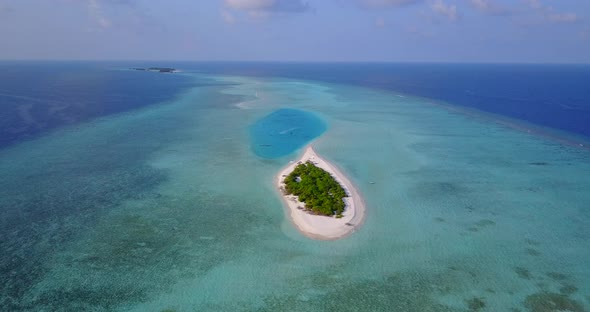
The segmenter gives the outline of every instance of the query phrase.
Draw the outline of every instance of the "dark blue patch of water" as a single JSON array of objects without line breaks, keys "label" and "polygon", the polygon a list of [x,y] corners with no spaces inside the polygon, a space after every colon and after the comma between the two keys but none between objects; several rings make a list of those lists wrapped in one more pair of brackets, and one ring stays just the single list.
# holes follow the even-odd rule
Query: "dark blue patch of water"
[{"label": "dark blue patch of water", "polygon": [[269,77],[279,77],[314,80],[376,88],[444,101],[453,104],[522,120],[539,125],[590,137],[590,65],[522,64],[457,64],[333,63],[200,63],[198,64],[184,64],[184,68],[196,68],[200,71],[215,73]]},{"label": "dark blue patch of water", "polygon": [[254,153],[260,157],[269,159],[282,157],[292,153],[305,145],[326,131],[327,127],[325,122],[319,117],[313,113],[295,109],[279,109],[264,117],[250,127],[251,146]]},{"label": "dark blue patch of water", "polygon": [[142,71],[122,70],[114,69],[130,67],[126,64],[114,64],[83,62],[0,62],[0,148],[27,139],[34,138],[54,129],[83,122],[95,118],[133,110],[150,105],[172,100],[178,94],[202,83],[192,77],[175,74],[164,74]]}]

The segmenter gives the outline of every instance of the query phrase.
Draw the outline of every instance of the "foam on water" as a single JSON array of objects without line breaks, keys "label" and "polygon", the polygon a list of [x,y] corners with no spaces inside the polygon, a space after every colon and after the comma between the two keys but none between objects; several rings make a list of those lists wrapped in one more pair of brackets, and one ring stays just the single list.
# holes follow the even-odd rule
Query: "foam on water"
[{"label": "foam on water", "polygon": [[[232,77],[217,77],[229,85],[200,87],[171,103],[96,121],[0,151],[0,199],[2,208],[2,275],[5,282],[0,303],[11,310],[233,311],[503,311],[543,311],[552,302],[564,310],[581,311],[590,305],[590,231],[589,152],[431,105],[420,99],[363,88],[278,79],[256,80]],[[314,241],[303,236],[290,224],[273,183],[274,176],[289,158],[260,158],[250,147],[251,126],[283,106],[320,114],[331,127],[313,143],[317,151],[346,172],[365,197],[368,216],[361,230],[340,241]],[[262,95],[245,110],[234,107],[255,91]],[[297,126],[285,125],[278,133]]]}]

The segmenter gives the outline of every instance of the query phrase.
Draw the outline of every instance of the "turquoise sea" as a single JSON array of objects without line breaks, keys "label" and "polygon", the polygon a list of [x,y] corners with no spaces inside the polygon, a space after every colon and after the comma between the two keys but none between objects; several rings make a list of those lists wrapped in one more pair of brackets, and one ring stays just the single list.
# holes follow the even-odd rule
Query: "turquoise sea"
[{"label": "turquoise sea", "polygon": [[[523,130],[529,126],[493,115],[468,111],[440,101],[366,86],[290,78],[239,76],[192,72],[175,74],[183,88],[169,92],[174,95],[144,106],[67,124],[0,149],[0,274],[0,306],[2,311],[532,311],[590,311],[590,150],[570,141]],[[366,201],[366,219],[361,229],[338,241],[316,241],[303,236],[291,224],[273,183],[278,171],[301,153],[306,143],[312,142],[317,152],[347,173]],[[156,73],[133,72],[137,77]]]}]

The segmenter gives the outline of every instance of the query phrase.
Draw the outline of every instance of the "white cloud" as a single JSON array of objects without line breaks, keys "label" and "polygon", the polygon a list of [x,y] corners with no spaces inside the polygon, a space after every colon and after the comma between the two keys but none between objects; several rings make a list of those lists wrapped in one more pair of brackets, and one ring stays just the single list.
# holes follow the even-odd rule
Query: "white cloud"
[{"label": "white cloud", "polygon": [[441,0],[434,0],[431,4],[431,8],[434,12],[447,18],[452,21],[456,21],[458,18],[457,9],[456,5],[452,4],[446,4]]},{"label": "white cloud", "polygon": [[98,21],[99,26],[104,29],[112,26],[112,21],[104,17],[99,17],[97,23]]},{"label": "white cloud", "polygon": [[550,13],[545,17],[549,20],[553,22],[558,22],[569,23],[578,21],[578,16],[574,13]]},{"label": "white cloud", "polygon": [[540,0],[524,0],[531,8],[540,13],[545,20],[550,22],[559,23],[571,23],[579,21],[579,18],[577,14],[569,12],[562,13],[556,12],[553,7],[542,4]]},{"label": "white cloud", "polygon": [[222,10],[221,13],[221,15],[224,21],[228,24],[234,24],[236,21],[234,16],[230,12],[226,10]]},{"label": "white cloud", "polygon": [[241,10],[263,10],[269,8],[274,4],[274,0],[225,0],[224,2],[226,6],[232,9]]},{"label": "white cloud", "polygon": [[246,18],[257,20],[262,20],[274,15],[281,15],[297,13],[303,13],[309,11],[310,7],[308,3],[301,0],[223,0],[223,8],[221,14],[222,19],[227,23],[230,24],[236,23],[239,19],[245,15]]},{"label": "white cloud", "polygon": [[112,23],[109,19],[104,16],[102,8],[98,0],[88,0],[88,9],[90,17],[94,20],[95,24],[101,29],[105,29],[111,27]]},{"label": "white cloud", "polygon": [[422,37],[424,38],[433,37],[434,35],[435,34],[430,31],[426,31],[422,30],[415,26],[411,26],[407,28],[406,27],[406,32],[417,37]]},{"label": "white cloud", "polygon": [[250,13],[256,13],[265,12],[269,13],[276,12],[283,12],[298,13],[309,11],[310,7],[309,4],[300,0],[224,0],[224,5],[229,9],[242,11],[246,11]]},{"label": "white cloud", "polygon": [[421,0],[357,0],[359,1],[361,6],[368,8],[375,8],[375,9],[391,7],[397,7],[405,5],[416,4],[414,3],[424,2]]},{"label": "white cloud", "polygon": [[155,31],[162,31],[165,29],[164,25],[152,17],[149,11],[142,7],[138,1],[132,0],[58,0],[65,4],[70,5],[77,3],[87,6],[86,7],[90,24],[86,31],[93,32],[100,32],[117,28],[118,31],[124,31],[133,33],[137,35],[143,35]]},{"label": "white cloud", "polygon": [[470,0],[471,5],[481,12],[486,14],[495,15],[501,15],[508,14],[509,10],[489,0]]},{"label": "white cloud", "polygon": [[531,8],[538,9],[543,7],[539,0],[524,0]]}]

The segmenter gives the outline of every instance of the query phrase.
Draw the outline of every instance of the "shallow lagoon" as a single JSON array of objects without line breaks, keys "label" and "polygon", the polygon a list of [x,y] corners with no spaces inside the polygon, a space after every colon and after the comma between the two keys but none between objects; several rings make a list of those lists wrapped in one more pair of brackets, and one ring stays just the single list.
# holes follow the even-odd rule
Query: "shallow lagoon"
[{"label": "shallow lagoon", "polygon": [[256,155],[265,158],[277,158],[291,154],[326,131],[326,126],[325,122],[313,113],[295,109],[282,108],[284,109],[279,109],[260,119],[250,127],[252,149]]},{"label": "shallow lagoon", "polygon": [[[0,151],[0,204],[2,208],[2,273],[5,278],[0,304],[10,310],[239,311],[543,311],[551,302],[577,312],[590,306],[590,263],[589,156],[587,151],[433,105],[426,100],[363,88],[291,80],[214,77],[226,85],[199,87],[166,104],[100,119]],[[337,242],[314,241],[302,236],[290,223],[274,187],[273,177],[297,152],[273,159],[258,156],[251,147],[251,126],[286,104],[291,108],[319,114],[330,127],[313,144],[320,154],[344,170],[364,195],[367,206],[367,221],[357,233]],[[257,93],[246,110],[235,105]]]}]

